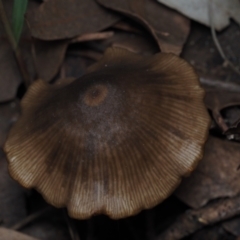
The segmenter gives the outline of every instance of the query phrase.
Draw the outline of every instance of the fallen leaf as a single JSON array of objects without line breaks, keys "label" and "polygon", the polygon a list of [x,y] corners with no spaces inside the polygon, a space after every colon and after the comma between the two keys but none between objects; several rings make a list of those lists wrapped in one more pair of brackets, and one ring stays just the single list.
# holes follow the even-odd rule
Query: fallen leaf
[{"label": "fallen leaf", "polygon": [[123,48],[129,51],[140,54],[145,55],[152,55],[158,52],[158,48],[157,45],[152,38],[148,35],[143,33],[142,34],[130,33],[131,32],[116,31],[113,37],[101,42],[107,47],[116,47]]},{"label": "fallen leaf", "polygon": [[[35,58],[33,58],[31,48],[31,44],[30,36],[25,36],[23,40],[20,43],[20,47],[22,51],[22,55],[25,61],[28,70],[33,79],[36,74],[44,80],[49,81],[56,75],[63,61],[68,44],[68,41],[58,41],[46,42],[38,40],[35,41]],[[17,90],[22,81],[22,77],[17,63],[15,59],[14,54],[6,38],[4,37],[1,38],[1,28],[0,31],[0,73],[1,71],[0,80],[0,102],[4,102],[9,101],[14,99],[17,93]]]},{"label": "fallen leaf", "polygon": [[205,103],[208,108],[212,110],[217,109],[218,111],[222,111],[221,110],[228,107],[240,105],[240,96],[239,92],[235,92],[219,90],[206,90]]},{"label": "fallen leaf", "polygon": [[0,240],[37,240],[37,239],[27,235],[21,233],[10,229],[0,227]]},{"label": "fallen leaf", "polygon": [[[21,77],[13,52],[6,38],[2,35],[0,37],[0,73],[1,71],[0,78],[0,102],[9,101],[15,98],[18,86],[19,86],[22,80]],[[0,35],[3,31],[1,27],[1,21],[0,24]]]},{"label": "fallen leaf", "polygon": [[240,236],[240,217],[235,217],[235,218],[228,220],[222,223],[222,227],[227,231],[236,236]]},{"label": "fallen leaf", "polygon": [[118,30],[121,30],[133,33],[141,34],[142,33],[143,27],[141,25],[134,21],[130,19],[125,18],[121,20],[112,26],[111,27]]},{"label": "fallen leaf", "polygon": [[210,226],[206,228],[200,230],[193,234],[190,239],[193,240],[227,240],[227,239],[230,240],[229,234],[222,228],[220,224],[215,224],[212,226]]},{"label": "fallen leaf", "polygon": [[221,111],[221,113],[223,116],[225,120],[225,121],[229,127],[229,130],[237,128],[238,133],[240,133],[240,126],[238,126],[238,125],[240,121],[240,101],[239,104],[237,106],[233,106],[226,108]]},{"label": "fallen leaf", "polygon": [[3,146],[4,143],[9,130],[12,125],[18,118],[20,111],[20,107],[18,101],[11,101],[13,102],[9,102],[0,104],[0,147],[4,147]]},{"label": "fallen leaf", "polygon": [[[233,71],[228,67],[224,67],[224,61],[218,51],[214,43],[212,38],[210,29],[202,25],[195,22],[192,22],[191,32],[184,48],[182,55],[183,58],[193,65],[195,69],[199,75],[206,85],[207,80],[213,84],[216,83],[214,87],[217,89],[225,90],[232,85],[238,85],[238,88],[232,87],[236,89],[230,89],[234,92],[239,91],[239,75]],[[240,28],[235,22],[231,22],[230,26],[222,32],[218,34],[218,39],[226,56],[231,60],[234,65],[240,66],[240,46],[239,42],[240,34]]]},{"label": "fallen leaf", "polygon": [[120,19],[119,15],[117,15],[103,8],[93,0],[87,0],[89,1],[81,0],[52,0],[43,2],[37,9],[33,9],[27,12],[26,16],[31,30],[32,35],[37,38],[44,40],[55,40],[75,37],[82,34],[89,33],[97,32],[106,28],[112,25]]},{"label": "fallen leaf", "polygon": [[[102,58],[103,54],[98,52],[99,51],[92,50],[87,48],[83,49],[85,48],[81,49],[80,49],[75,52],[71,51],[70,53],[69,51],[69,55],[71,55],[77,57],[77,56],[86,59],[84,60],[88,59],[93,61],[86,63],[86,66],[90,66],[91,65],[96,61],[100,60]],[[74,69],[78,71],[80,70]],[[83,60],[82,58],[80,61]]]},{"label": "fallen leaf", "polygon": [[[57,73],[62,63],[68,43],[67,39],[63,41],[58,41],[48,42],[37,40],[34,41],[35,47],[35,51],[32,51],[33,40],[31,36],[27,27],[25,26],[19,45],[26,67],[33,81],[37,73],[42,79],[50,81]],[[22,76],[15,58],[14,53],[9,43],[4,29],[0,20],[0,73],[1,71],[0,80],[0,102],[4,102],[9,101],[14,99],[17,93],[17,90],[22,81]],[[12,2],[14,1],[4,0],[4,6],[7,13],[10,13],[12,9]],[[30,10],[34,10],[39,5],[34,2],[30,1],[28,6]],[[31,54],[35,52],[34,56]]]},{"label": "fallen leaf", "polygon": [[222,197],[231,197],[235,196],[240,193],[240,151],[239,144],[234,142],[226,141],[214,137],[210,137],[206,144],[205,149],[204,156],[197,168],[189,178],[184,179],[184,180],[176,192],[177,197],[181,199],[185,203],[190,206],[194,208],[198,208],[203,206],[211,200]]},{"label": "fallen leaf", "polygon": [[64,60],[65,55],[69,42],[69,40],[47,41],[45,41],[36,39],[34,40],[35,52],[35,58],[34,56],[35,61],[35,65],[38,76],[38,78],[40,78],[46,81],[50,81],[55,77],[59,70]]},{"label": "fallen leaf", "polygon": [[[66,221],[63,214],[52,213],[45,217],[42,217],[36,221],[32,224],[25,227],[22,231],[24,233],[32,236],[42,240],[70,240],[69,232],[68,230]],[[61,210],[59,213],[63,213]]]},{"label": "fallen leaf", "polygon": [[[201,208],[195,209],[190,209],[178,217],[172,225],[170,226],[162,233],[157,237],[157,240],[177,240],[182,239],[186,237],[191,234],[196,232],[204,227],[213,225],[236,216],[240,214],[240,197],[237,196],[232,198],[219,199]],[[206,236],[202,239],[225,239],[223,235],[218,237],[213,235],[211,236]]]},{"label": "fallen leaf", "polygon": [[144,27],[148,29],[153,36],[160,47],[161,51],[166,52],[172,52],[176,54],[180,54],[183,46],[189,33],[190,28],[190,24],[189,20],[176,12],[158,3],[154,0],[130,0],[132,1],[124,0],[96,0],[105,7],[110,9],[121,13],[136,20],[141,23]]},{"label": "fallen leaf", "polygon": [[210,13],[212,16],[214,29],[221,30],[230,24],[230,18],[233,18],[240,25],[240,4],[239,0],[233,0],[229,1],[223,0],[190,0],[192,1],[186,0],[156,0],[161,3],[166,5],[182,13],[188,17],[205,25],[210,26],[209,15],[209,4],[212,3],[212,9]]},{"label": "fallen leaf", "polygon": [[[0,209],[1,207],[0,215],[0,219],[2,223],[1,225],[7,227],[9,227],[17,223],[26,217],[26,205],[23,188],[21,187],[14,181],[10,177],[8,173],[7,165],[7,161],[4,154],[2,150],[0,148]],[[10,238],[1,238],[1,231],[0,233],[0,240],[10,240]]]},{"label": "fallen leaf", "polygon": [[99,53],[94,51],[87,48],[82,48],[74,49],[76,48],[71,48],[67,51],[66,56],[64,62],[61,69],[60,78],[70,78],[68,77],[78,78],[85,74],[88,67],[98,60],[103,56]]}]

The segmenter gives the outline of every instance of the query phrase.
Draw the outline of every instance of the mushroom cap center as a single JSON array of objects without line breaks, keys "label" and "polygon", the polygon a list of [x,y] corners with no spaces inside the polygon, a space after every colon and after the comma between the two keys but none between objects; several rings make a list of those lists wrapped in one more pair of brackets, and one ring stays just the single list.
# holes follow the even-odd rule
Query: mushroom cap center
[{"label": "mushroom cap center", "polygon": [[105,85],[101,84],[97,84],[92,86],[85,92],[83,100],[86,105],[91,107],[95,107],[100,105],[106,98],[108,94],[108,87]]}]

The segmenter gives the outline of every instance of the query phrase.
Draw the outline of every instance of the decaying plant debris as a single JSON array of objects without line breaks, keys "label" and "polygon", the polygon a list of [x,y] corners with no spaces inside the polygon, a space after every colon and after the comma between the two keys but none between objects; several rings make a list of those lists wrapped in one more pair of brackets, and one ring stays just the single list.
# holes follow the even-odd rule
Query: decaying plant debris
[{"label": "decaying plant debris", "polygon": [[[228,9],[228,15],[222,13],[208,23],[206,17],[210,1],[201,1],[205,14],[202,18],[192,13],[191,6],[187,9],[178,6],[177,1],[137,0],[126,1],[112,0],[95,0],[83,1],[57,0],[45,1],[29,0],[24,27],[18,48],[21,53],[21,58],[16,58],[3,24],[0,20],[0,190],[0,240],[16,239],[27,240],[35,239],[50,240],[54,239],[69,240],[134,239],[138,240],[185,239],[238,239],[240,235],[240,218],[239,207],[240,185],[240,150],[239,146],[240,96],[239,70],[240,62],[240,47],[239,40],[240,35],[239,20],[235,12],[239,5],[236,0],[230,5],[221,4],[220,9]],[[153,208],[142,211],[136,215],[118,220],[113,220],[104,215],[98,215],[86,220],[76,220],[69,217],[65,209],[57,209],[48,205],[37,191],[24,189],[10,177],[3,147],[10,129],[22,113],[20,103],[28,88],[23,74],[26,70],[30,82],[44,81],[57,87],[68,84],[87,73],[87,69],[101,59],[108,47],[116,47],[148,59],[158,52],[165,52],[177,54],[193,66],[199,76],[200,82],[206,93],[205,102],[211,121],[208,140],[206,144],[202,161],[189,177],[185,179],[173,194],[163,202]],[[13,0],[2,0],[6,16],[11,20]],[[167,113],[162,115],[164,122],[171,121]],[[228,24],[228,17],[234,18]],[[212,1],[214,9],[216,1]],[[214,29],[219,30],[225,28],[217,33]],[[168,1],[168,6],[162,5]]]}]

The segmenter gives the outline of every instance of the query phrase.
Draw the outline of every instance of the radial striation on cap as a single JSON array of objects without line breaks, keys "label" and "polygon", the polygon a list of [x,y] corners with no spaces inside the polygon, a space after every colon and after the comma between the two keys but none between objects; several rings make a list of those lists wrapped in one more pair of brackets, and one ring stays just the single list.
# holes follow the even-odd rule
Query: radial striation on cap
[{"label": "radial striation on cap", "polygon": [[90,67],[86,75],[66,85],[50,85],[40,80],[35,82],[29,89],[22,101],[22,115],[11,130],[5,146],[11,176],[26,188],[36,188],[48,202],[57,207],[67,207],[70,216],[80,219],[88,218],[96,214],[105,214],[115,219],[129,216],[137,213],[141,210],[153,207],[169,196],[179,184],[182,178],[192,172],[202,157],[204,144],[208,135],[209,117],[203,102],[204,92],[199,83],[198,78],[194,70],[187,62],[172,54],[161,53],[150,57],[142,57],[117,48],[109,48],[99,62]]}]

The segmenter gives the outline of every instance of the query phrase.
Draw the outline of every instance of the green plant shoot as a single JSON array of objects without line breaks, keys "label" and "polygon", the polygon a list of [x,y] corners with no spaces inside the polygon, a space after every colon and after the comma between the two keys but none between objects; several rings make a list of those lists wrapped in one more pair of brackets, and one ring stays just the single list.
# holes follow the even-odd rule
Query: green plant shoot
[{"label": "green plant shoot", "polygon": [[17,44],[18,44],[22,32],[24,21],[24,15],[26,11],[28,2],[28,0],[14,0],[13,8],[12,19],[12,27],[14,36]]}]

